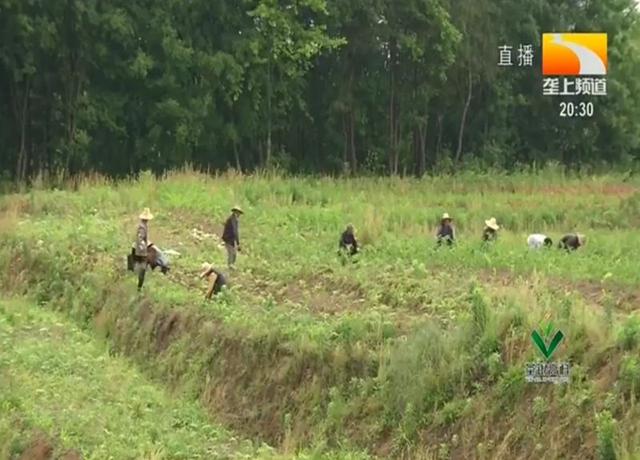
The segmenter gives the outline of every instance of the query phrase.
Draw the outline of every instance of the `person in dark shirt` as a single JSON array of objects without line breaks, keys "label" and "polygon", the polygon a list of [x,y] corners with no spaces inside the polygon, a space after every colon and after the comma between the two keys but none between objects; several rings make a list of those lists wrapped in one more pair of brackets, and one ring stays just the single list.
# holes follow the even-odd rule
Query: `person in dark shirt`
[{"label": "person in dark shirt", "polygon": [[346,229],[342,234],[340,238],[339,245],[339,253],[346,253],[351,256],[357,254],[359,250],[357,240],[355,237],[355,233],[353,225],[349,224]]},{"label": "person in dark shirt", "polygon": [[586,242],[586,237],[581,234],[572,234],[574,233],[563,236],[559,243],[558,247],[567,251],[572,251],[576,250],[580,247],[584,246]]},{"label": "person in dark shirt", "polygon": [[210,264],[204,263],[202,266],[203,272],[200,274],[200,278],[207,278],[209,284],[205,299],[209,300],[215,295],[221,292],[222,288],[227,285],[226,279],[222,272],[216,269]]},{"label": "person in dark shirt", "polygon": [[153,272],[158,266],[163,274],[167,274],[170,269],[168,261],[165,255],[160,248],[151,242],[149,242],[148,249],[148,264],[151,268]]},{"label": "person in dark shirt", "polygon": [[497,240],[498,235],[498,231],[500,227],[497,223],[496,219],[493,217],[490,219],[485,221],[485,228],[483,232],[482,238],[483,242],[492,242]]},{"label": "person in dark shirt", "polygon": [[222,238],[227,252],[228,260],[227,260],[229,268],[233,269],[236,261],[237,253],[241,251],[239,237],[239,218],[243,213],[242,209],[236,206],[231,209],[232,213],[225,223]]},{"label": "person in dark shirt", "polygon": [[444,213],[441,219],[440,225],[438,227],[436,233],[437,243],[440,247],[444,241],[448,246],[452,246],[455,240],[455,230],[452,224],[452,219],[448,213]]}]

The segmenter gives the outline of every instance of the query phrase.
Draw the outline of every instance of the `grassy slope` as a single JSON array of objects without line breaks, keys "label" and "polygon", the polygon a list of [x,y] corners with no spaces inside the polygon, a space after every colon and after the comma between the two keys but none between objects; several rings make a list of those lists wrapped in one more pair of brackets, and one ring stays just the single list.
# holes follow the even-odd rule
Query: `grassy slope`
[{"label": "grassy slope", "polygon": [[68,449],[75,449],[88,459],[114,459],[243,458],[271,457],[266,450],[258,454],[251,444],[239,442],[223,429],[210,423],[201,409],[194,404],[175,399],[148,381],[121,358],[109,356],[106,349],[73,323],[57,314],[19,301],[0,300],[0,379],[3,383],[0,395],[0,458],[10,458],[26,449],[31,433],[42,432],[58,442],[57,450],[59,454]]},{"label": "grassy slope", "polygon": [[[638,237],[631,230],[638,224],[637,186],[614,177],[578,181],[552,176],[439,178],[428,182],[381,180],[336,181],[222,178],[216,181],[193,175],[179,175],[164,183],[145,179],[138,184],[80,186],[80,193],[38,191],[3,201],[6,239],[0,258],[17,269],[3,273],[2,284],[17,290],[25,288],[82,321],[89,320],[117,346],[142,362],[151,375],[201,400],[233,426],[291,449],[300,443],[331,444],[348,437],[385,455],[527,457],[543,444],[550,458],[615,446],[620,455],[635,453],[634,400],[640,381],[640,368],[636,359],[640,326],[628,313],[636,303]],[[230,293],[216,303],[203,305],[194,275],[203,259],[221,263],[224,259],[214,240],[198,241],[188,235],[195,226],[217,233],[230,202],[238,202],[248,211],[241,226],[246,252]],[[150,230],[155,242],[180,251],[171,279],[151,275],[145,300],[138,302],[121,272],[121,257],[128,246],[136,209],[151,204],[158,217]],[[572,360],[577,377],[567,390],[525,386],[521,366],[535,356],[528,339],[531,329],[550,316],[568,337],[561,356]],[[530,254],[523,248],[527,231],[547,231],[555,237],[574,228],[591,236],[590,247],[570,257],[558,252]],[[433,222],[443,209],[456,216],[463,243],[453,251],[434,252],[426,222]],[[336,236],[347,219],[355,223],[367,250],[356,267],[337,265],[335,255]],[[494,214],[507,229],[497,247],[483,252],[475,242],[483,220]],[[552,428],[531,430],[533,406],[537,424],[555,415]],[[609,413],[618,420],[618,428],[610,430]],[[22,244],[43,239],[43,245]]]}]

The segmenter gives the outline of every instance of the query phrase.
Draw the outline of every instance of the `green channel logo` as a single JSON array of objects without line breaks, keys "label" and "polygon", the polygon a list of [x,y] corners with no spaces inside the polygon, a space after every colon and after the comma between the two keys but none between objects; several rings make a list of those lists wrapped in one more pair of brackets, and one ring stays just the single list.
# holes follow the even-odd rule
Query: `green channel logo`
[{"label": "green channel logo", "polygon": [[542,330],[545,340],[537,330],[533,331],[531,336],[534,343],[546,360],[549,360],[557,348],[564,338],[564,334],[559,330],[555,333],[548,344],[546,340],[550,338],[554,328],[552,323],[548,323],[546,327]]}]

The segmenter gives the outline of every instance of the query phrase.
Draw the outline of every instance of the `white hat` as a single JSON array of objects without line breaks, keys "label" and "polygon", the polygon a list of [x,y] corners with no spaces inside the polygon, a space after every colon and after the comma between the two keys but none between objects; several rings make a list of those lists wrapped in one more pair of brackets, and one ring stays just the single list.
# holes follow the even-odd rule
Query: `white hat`
[{"label": "white hat", "polygon": [[143,212],[140,214],[139,218],[142,220],[150,220],[154,218],[154,217],[149,208],[144,208]]},{"label": "white hat", "polygon": [[494,216],[488,220],[485,220],[485,222],[486,226],[494,230],[498,230],[500,228]]},{"label": "white hat", "polygon": [[211,264],[210,264],[206,262],[205,262],[201,265],[201,269],[204,271],[209,270],[211,268]]},{"label": "white hat", "polygon": [[449,214],[445,212],[442,216],[441,219],[442,220],[449,219],[447,220],[452,220],[452,219]]},{"label": "white hat", "polygon": [[244,212],[239,206],[236,206],[232,207],[231,211],[234,212],[234,211],[240,213],[240,214],[244,214]]}]

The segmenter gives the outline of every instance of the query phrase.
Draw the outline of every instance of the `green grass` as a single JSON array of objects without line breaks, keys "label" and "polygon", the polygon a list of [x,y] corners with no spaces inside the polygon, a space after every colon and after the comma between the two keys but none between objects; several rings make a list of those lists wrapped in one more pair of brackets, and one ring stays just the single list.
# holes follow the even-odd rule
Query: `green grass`
[{"label": "green grass", "polygon": [[[235,436],[219,425],[214,424],[198,404],[181,399],[148,380],[123,357],[110,355],[108,348],[60,314],[37,307],[27,301],[0,299],[0,379],[2,386],[0,397],[0,458],[12,459],[26,450],[34,440],[43,439],[53,448],[56,455],[75,450],[86,459],[231,459],[286,459],[294,456],[282,456],[266,445],[259,446]],[[341,458],[355,460],[364,460],[366,456],[343,451],[323,455],[301,452],[298,459]]]},{"label": "green grass", "polygon": [[[58,309],[132,359],[146,376],[205,408],[248,438],[262,438],[288,454],[313,445],[311,452],[342,455],[356,445],[384,457],[429,458],[455,457],[512,458],[547,447],[550,457],[566,457],[598,450],[627,459],[637,454],[638,434],[633,422],[640,379],[633,355],[640,347],[637,318],[629,315],[637,303],[640,207],[637,178],[618,176],[575,178],[552,170],[530,175],[466,175],[415,180],[252,177],[226,176],[212,178],[183,171],[158,182],[147,175],[138,182],[84,182],[76,192],[41,190],[0,198],[0,286],[9,291],[32,296],[52,309]],[[203,302],[204,286],[196,277],[203,260],[224,267],[225,256],[216,239],[200,241],[190,236],[194,227],[217,235],[232,203],[246,209],[241,224],[242,253],[228,293],[214,302]],[[567,337],[556,355],[573,363],[575,380],[567,387],[528,386],[523,380],[523,363],[538,358],[529,338],[531,331],[551,318]],[[123,269],[139,210],[148,205],[157,217],[151,224],[151,239],[161,247],[178,250],[170,277],[150,273],[143,297],[135,295],[135,279]],[[545,231],[555,239],[574,229],[588,235],[588,246],[570,255],[556,249],[534,253],[526,250],[526,234]],[[341,264],[336,254],[338,235],[346,223],[354,223],[364,248],[357,264]],[[439,215],[445,211],[455,216],[460,242],[454,249],[434,249],[433,229]],[[495,216],[504,228],[496,245],[484,249],[479,241],[484,219]],[[543,414],[560,413],[547,433],[542,429]]]},{"label": "green grass", "polygon": [[238,441],[222,428],[211,423],[198,405],[177,399],[150,382],[122,358],[110,356],[106,347],[68,320],[54,313],[21,301],[0,300],[0,379],[3,383],[0,397],[0,458],[11,458],[27,447],[30,432],[40,431],[57,441],[59,450],[76,449],[87,459],[129,459],[244,458],[271,457],[265,449],[260,454],[250,443]]}]

